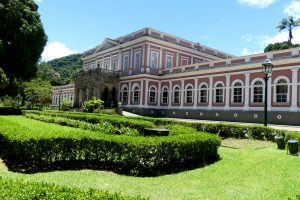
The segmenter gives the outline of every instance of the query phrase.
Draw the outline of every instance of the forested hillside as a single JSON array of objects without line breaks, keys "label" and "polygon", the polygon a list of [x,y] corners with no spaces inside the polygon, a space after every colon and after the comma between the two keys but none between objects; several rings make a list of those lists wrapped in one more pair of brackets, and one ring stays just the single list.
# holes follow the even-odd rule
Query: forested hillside
[{"label": "forested hillside", "polygon": [[51,85],[55,86],[68,84],[74,82],[74,74],[82,68],[82,62],[81,60],[82,54],[74,54],[72,55],[63,57],[56,59],[43,63],[40,64],[40,67],[42,67],[51,71],[51,76],[49,76]]}]

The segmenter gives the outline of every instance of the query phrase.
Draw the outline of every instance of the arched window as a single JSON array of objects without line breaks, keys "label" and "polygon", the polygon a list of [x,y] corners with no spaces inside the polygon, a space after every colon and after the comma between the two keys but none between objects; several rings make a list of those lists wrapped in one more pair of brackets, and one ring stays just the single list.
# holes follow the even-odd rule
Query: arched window
[{"label": "arched window", "polygon": [[284,103],[288,102],[288,83],[286,79],[283,78],[279,79],[276,83],[276,102],[280,103]]},{"label": "arched window", "polygon": [[258,80],[254,82],[253,87],[253,93],[252,91],[253,97],[253,102],[256,103],[262,103],[263,101],[263,82],[260,80]]},{"label": "arched window", "polygon": [[137,86],[135,86],[133,92],[133,103],[138,103],[139,101],[139,92],[140,94],[139,87]]},{"label": "arched window", "polygon": [[207,84],[203,83],[205,84],[201,84],[199,88],[200,88],[199,91],[199,102],[202,103],[207,103],[208,101],[208,88]]},{"label": "arched window", "polygon": [[151,88],[150,86],[149,93],[149,103],[155,103],[156,101],[156,92],[157,94],[156,88],[152,86]]},{"label": "arched window", "polygon": [[122,91],[121,92],[121,99],[123,103],[127,103],[128,99],[128,91],[127,87],[123,87]]},{"label": "arched window", "polygon": [[189,84],[186,88],[185,102],[188,103],[193,103],[193,87],[190,85]]},{"label": "arched window", "polygon": [[168,89],[166,86],[164,89],[163,87],[162,98],[162,103],[167,104],[168,102]]},{"label": "arched window", "polygon": [[224,103],[224,88],[222,83],[218,83],[217,85],[216,83],[215,90],[215,103]]},{"label": "arched window", "polygon": [[242,103],[243,99],[243,90],[242,83],[239,81],[238,81],[234,83],[233,86],[233,99],[232,97],[233,103]]},{"label": "arched window", "polygon": [[173,102],[176,103],[180,103],[180,89],[177,85],[175,88],[174,86],[173,93]]}]

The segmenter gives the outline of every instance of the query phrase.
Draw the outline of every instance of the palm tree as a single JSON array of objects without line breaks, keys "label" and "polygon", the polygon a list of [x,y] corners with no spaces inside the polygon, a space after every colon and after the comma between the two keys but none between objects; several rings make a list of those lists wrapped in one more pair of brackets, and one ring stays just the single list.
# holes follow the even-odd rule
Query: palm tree
[{"label": "palm tree", "polygon": [[285,29],[288,29],[289,33],[288,44],[290,45],[292,44],[291,41],[293,37],[292,32],[293,28],[299,26],[300,26],[300,18],[296,20],[295,20],[293,16],[288,17],[290,18],[285,18],[281,20],[279,24],[276,28],[280,29],[279,30],[279,32]]}]

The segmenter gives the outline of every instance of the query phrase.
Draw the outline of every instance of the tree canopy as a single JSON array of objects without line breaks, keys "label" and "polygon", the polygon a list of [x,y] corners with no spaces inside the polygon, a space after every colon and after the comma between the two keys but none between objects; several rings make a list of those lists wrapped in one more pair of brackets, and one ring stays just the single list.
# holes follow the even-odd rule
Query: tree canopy
[{"label": "tree canopy", "polygon": [[36,75],[37,67],[37,63],[47,41],[47,37],[44,31],[38,12],[38,7],[33,0],[1,0],[0,5],[0,66],[3,70],[8,78],[12,79],[15,78],[19,80],[28,80]]},{"label": "tree canopy", "polygon": [[288,44],[292,44],[291,39],[292,41],[293,37],[292,33],[293,29],[294,28],[298,26],[300,26],[300,19],[296,20],[293,16],[290,16],[290,17],[282,19],[279,23],[277,27],[275,27],[281,31],[287,29],[289,33],[288,42]]},{"label": "tree canopy", "polygon": [[287,42],[278,42],[280,43],[269,44],[266,48],[265,46],[264,52],[276,51],[277,50],[282,50],[291,48],[300,47],[300,45],[298,44],[290,44]]}]

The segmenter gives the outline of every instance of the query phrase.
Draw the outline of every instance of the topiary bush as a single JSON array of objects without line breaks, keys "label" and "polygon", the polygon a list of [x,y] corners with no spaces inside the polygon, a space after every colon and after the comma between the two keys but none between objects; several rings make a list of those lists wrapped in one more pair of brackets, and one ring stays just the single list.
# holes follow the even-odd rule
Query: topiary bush
[{"label": "topiary bush", "polygon": [[103,101],[100,99],[95,98],[97,97],[93,97],[93,98],[85,102],[84,103],[84,110],[85,112],[89,112],[91,113],[95,111],[93,110],[100,109],[103,105]]}]

